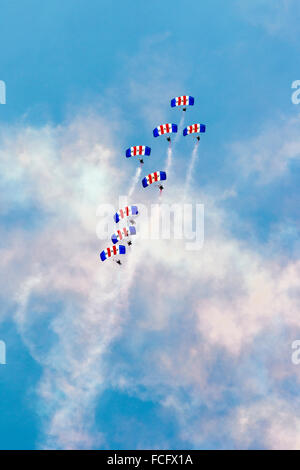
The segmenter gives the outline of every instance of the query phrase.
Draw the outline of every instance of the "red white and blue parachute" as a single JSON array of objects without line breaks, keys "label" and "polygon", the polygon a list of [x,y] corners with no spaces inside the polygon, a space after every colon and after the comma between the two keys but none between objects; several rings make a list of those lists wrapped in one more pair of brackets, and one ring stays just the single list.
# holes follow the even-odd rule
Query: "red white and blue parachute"
[{"label": "red white and blue parachute", "polygon": [[167,176],[165,171],[157,171],[150,174],[143,178],[142,183],[143,187],[146,187],[150,185],[155,182],[162,181],[167,179]]},{"label": "red white and blue parachute", "polygon": [[119,254],[125,254],[126,252],[126,247],[123,245],[117,245],[119,246],[113,245],[112,247],[108,247],[107,249],[102,251],[100,254],[100,259],[103,261],[113,256],[115,256]]},{"label": "red white and blue parachute", "polygon": [[126,206],[125,208],[121,209],[117,212],[115,213],[114,217],[114,221],[117,223],[122,219],[132,216],[138,215],[138,207],[136,206]]},{"label": "red white and blue parachute", "polygon": [[147,155],[148,157],[151,153],[151,148],[147,146],[143,146],[139,145],[141,146],[133,146],[127,149],[126,152],[126,157],[129,158],[129,157],[138,155],[141,156]]},{"label": "red white and blue parachute", "polygon": [[194,104],[194,97],[186,95],[182,96],[176,97],[171,100],[171,107],[184,106],[193,106]]},{"label": "red white and blue parachute", "polygon": [[136,235],[136,230],[134,226],[131,226],[127,227],[129,228],[125,227],[120,230],[116,230],[118,231],[116,233],[112,235],[111,239],[114,244],[125,238],[129,237],[133,235]]},{"label": "red white and blue parachute", "polygon": [[183,136],[186,136],[193,133],[205,133],[206,130],[206,126],[204,124],[196,123],[197,124],[190,125],[186,127],[183,131]]},{"label": "red white and blue parachute", "polygon": [[153,131],[154,138],[164,134],[177,133],[178,129],[177,125],[176,124],[166,123],[168,124],[163,124],[156,127]]}]

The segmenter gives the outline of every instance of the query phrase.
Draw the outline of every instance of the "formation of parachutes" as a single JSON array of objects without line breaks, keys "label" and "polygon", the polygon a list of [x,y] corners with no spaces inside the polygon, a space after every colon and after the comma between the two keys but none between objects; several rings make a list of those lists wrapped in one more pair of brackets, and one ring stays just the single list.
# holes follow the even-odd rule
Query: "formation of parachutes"
[{"label": "formation of parachutes", "polygon": [[[132,246],[131,236],[136,235],[136,231],[134,218],[139,214],[138,207],[133,205],[119,209],[113,216],[114,221],[117,225],[121,221],[126,224],[123,228],[116,228],[115,232],[111,237],[113,245],[103,250],[100,254],[100,259],[104,261],[111,258],[118,264],[122,264],[120,259],[116,259],[116,256],[126,254],[126,246],[119,243],[127,238],[127,245]],[[168,142],[171,142],[171,134],[178,134],[178,124],[170,123],[157,125],[153,131],[153,136],[156,138],[165,134]],[[138,156],[141,166],[144,162],[142,157],[151,155],[151,147],[143,145],[136,145],[128,148],[125,152],[126,158]],[[158,183],[167,180],[167,171],[155,171],[145,176],[141,181],[143,188],[147,187],[154,183]],[[185,113],[187,106],[194,106],[195,101],[194,97],[185,95],[173,98],[170,103],[172,108],[180,106]],[[201,140],[199,134],[206,132],[206,125],[199,123],[194,123],[184,128],[182,133],[184,137],[191,134],[196,134],[197,141]],[[158,185],[160,194],[164,188],[161,183]]]}]

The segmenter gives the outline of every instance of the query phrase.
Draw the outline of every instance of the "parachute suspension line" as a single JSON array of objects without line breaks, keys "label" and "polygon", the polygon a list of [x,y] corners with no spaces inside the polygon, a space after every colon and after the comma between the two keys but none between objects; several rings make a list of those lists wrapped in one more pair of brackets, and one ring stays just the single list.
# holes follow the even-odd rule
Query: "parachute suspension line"
[{"label": "parachute suspension line", "polygon": [[127,197],[129,198],[131,197],[138,182],[139,181],[142,169],[142,168],[141,164],[136,170],[136,172],[133,178],[132,183],[129,190],[128,195]]},{"label": "parachute suspension line", "polygon": [[184,195],[184,199],[186,199],[187,196],[190,188],[192,177],[193,172],[195,164],[197,158],[199,142],[197,140],[194,146],[189,164],[186,176],[185,185]]}]

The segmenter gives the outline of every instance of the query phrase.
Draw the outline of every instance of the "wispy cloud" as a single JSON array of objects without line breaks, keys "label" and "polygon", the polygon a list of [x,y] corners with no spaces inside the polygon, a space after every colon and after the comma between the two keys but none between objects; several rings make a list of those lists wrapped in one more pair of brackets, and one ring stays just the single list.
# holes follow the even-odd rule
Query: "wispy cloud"
[{"label": "wispy cloud", "polygon": [[264,28],[270,35],[282,35],[292,40],[296,40],[298,35],[298,26],[300,15],[300,8],[298,0],[283,0],[279,2],[273,2],[269,0],[253,0],[255,1],[240,2],[236,2],[238,8],[241,12],[246,20],[252,24]]},{"label": "wispy cloud", "polygon": [[290,118],[282,117],[266,125],[259,134],[248,140],[234,143],[231,147],[233,153],[236,158],[244,177],[250,175],[257,177],[259,182],[263,183],[267,183],[285,174],[289,169],[289,165],[300,158],[300,140],[299,136],[300,122],[300,116]]},{"label": "wispy cloud", "polygon": [[[285,333],[298,326],[300,265],[298,260],[283,261],[278,256],[271,259],[255,246],[250,246],[231,235],[226,222],[227,213],[217,205],[223,196],[216,190],[213,198],[194,189],[191,199],[205,204],[206,218],[205,245],[199,253],[185,251],[185,241],[177,240],[137,241],[122,271],[111,263],[100,263],[98,256],[104,244],[96,238],[96,210],[99,203],[116,201],[121,191],[126,194],[128,187],[110,129],[102,115],[75,116],[70,122],[57,126],[7,128],[1,146],[1,178],[7,201],[22,204],[29,200],[44,218],[42,226],[34,227],[29,233],[21,228],[2,230],[2,277],[8,297],[17,303],[14,319],[23,340],[32,355],[43,367],[43,374],[37,388],[44,435],[39,445],[44,448],[86,448],[103,446],[105,442],[105,430],[98,430],[94,419],[95,405],[101,401],[101,390],[113,386],[137,395],[148,395],[177,416],[181,437],[196,447],[220,438],[220,420],[224,425],[223,436],[228,445],[252,446],[258,431],[265,429],[263,405],[258,410],[262,417],[254,422],[257,397],[263,404],[271,390],[260,375],[263,370],[273,387],[268,416],[270,422],[258,445],[268,447],[287,446],[292,437],[282,439],[291,411],[284,394],[280,394],[281,379],[270,366],[273,352],[262,348],[277,338],[282,345],[291,338]],[[274,154],[269,132],[254,139],[253,148],[258,156],[250,162],[258,172],[269,165]],[[297,156],[297,121],[287,121],[283,127],[293,129],[294,145],[283,142],[278,152],[284,162]],[[163,202],[180,202],[177,178],[169,182]],[[118,343],[129,344],[133,361],[127,361],[118,354]],[[247,366],[261,353],[262,364],[254,369],[252,381]],[[279,424],[270,417],[278,408],[287,409]],[[272,170],[278,178],[288,167],[277,162]],[[251,152],[251,144],[239,143],[237,153]],[[150,191],[141,193],[141,200],[148,204],[154,195]],[[291,376],[295,376],[287,354],[286,358]],[[239,425],[242,430],[239,436],[234,431]],[[261,157],[260,148],[266,149]]]}]

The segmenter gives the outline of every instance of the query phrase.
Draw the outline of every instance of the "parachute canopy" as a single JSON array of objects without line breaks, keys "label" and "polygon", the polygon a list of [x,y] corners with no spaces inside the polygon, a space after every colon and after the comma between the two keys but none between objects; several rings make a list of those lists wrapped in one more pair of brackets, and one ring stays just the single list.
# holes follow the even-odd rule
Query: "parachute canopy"
[{"label": "parachute canopy", "polygon": [[203,124],[197,123],[186,127],[183,131],[183,136],[185,136],[194,133],[205,133],[206,129],[206,126]]},{"label": "parachute canopy", "polygon": [[115,213],[114,217],[114,221],[117,223],[122,219],[126,218],[131,216],[138,215],[138,207],[136,206],[127,206],[123,209],[120,209],[119,211]]},{"label": "parachute canopy", "polygon": [[154,138],[164,134],[175,133],[177,133],[178,129],[176,124],[173,124],[169,123],[167,124],[163,124],[156,127],[153,131]]},{"label": "parachute canopy", "polygon": [[152,173],[143,178],[142,183],[143,187],[146,187],[150,185],[155,182],[162,181],[167,179],[167,176],[165,171],[159,171]]},{"label": "parachute canopy", "polygon": [[141,155],[139,156],[147,155],[149,156],[151,152],[151,148],[147,146],[135,146],[128,148],[126,151],[126,157],[128,158],[132,156]]},{"label": "parachute canopy", "polygon": [[126,247],[123,245],[117,245],[119,246],[114,245],[113,246],[104,250],[100,253],[100,259],[103,261],[113,256],[120,254],[125,254],[126,252]]},{"label": "parachute canopy", "polygon": [[171,107],[184,106],[190,106],[194,105],[194,98],[191,96],[186,96],[186,95],[184,96],[176,97],[171,100]]},{"label": "parachute canopy", "polygon": [[115,244],[121,240],[130,236],[136,234],[136,230],[134,226],[130,226],[128,227],[129,228],[125,227],[120,230],[116,230],[118,231],[116,233],[112,235],[111,239],[113,243],[114,244]]}]

